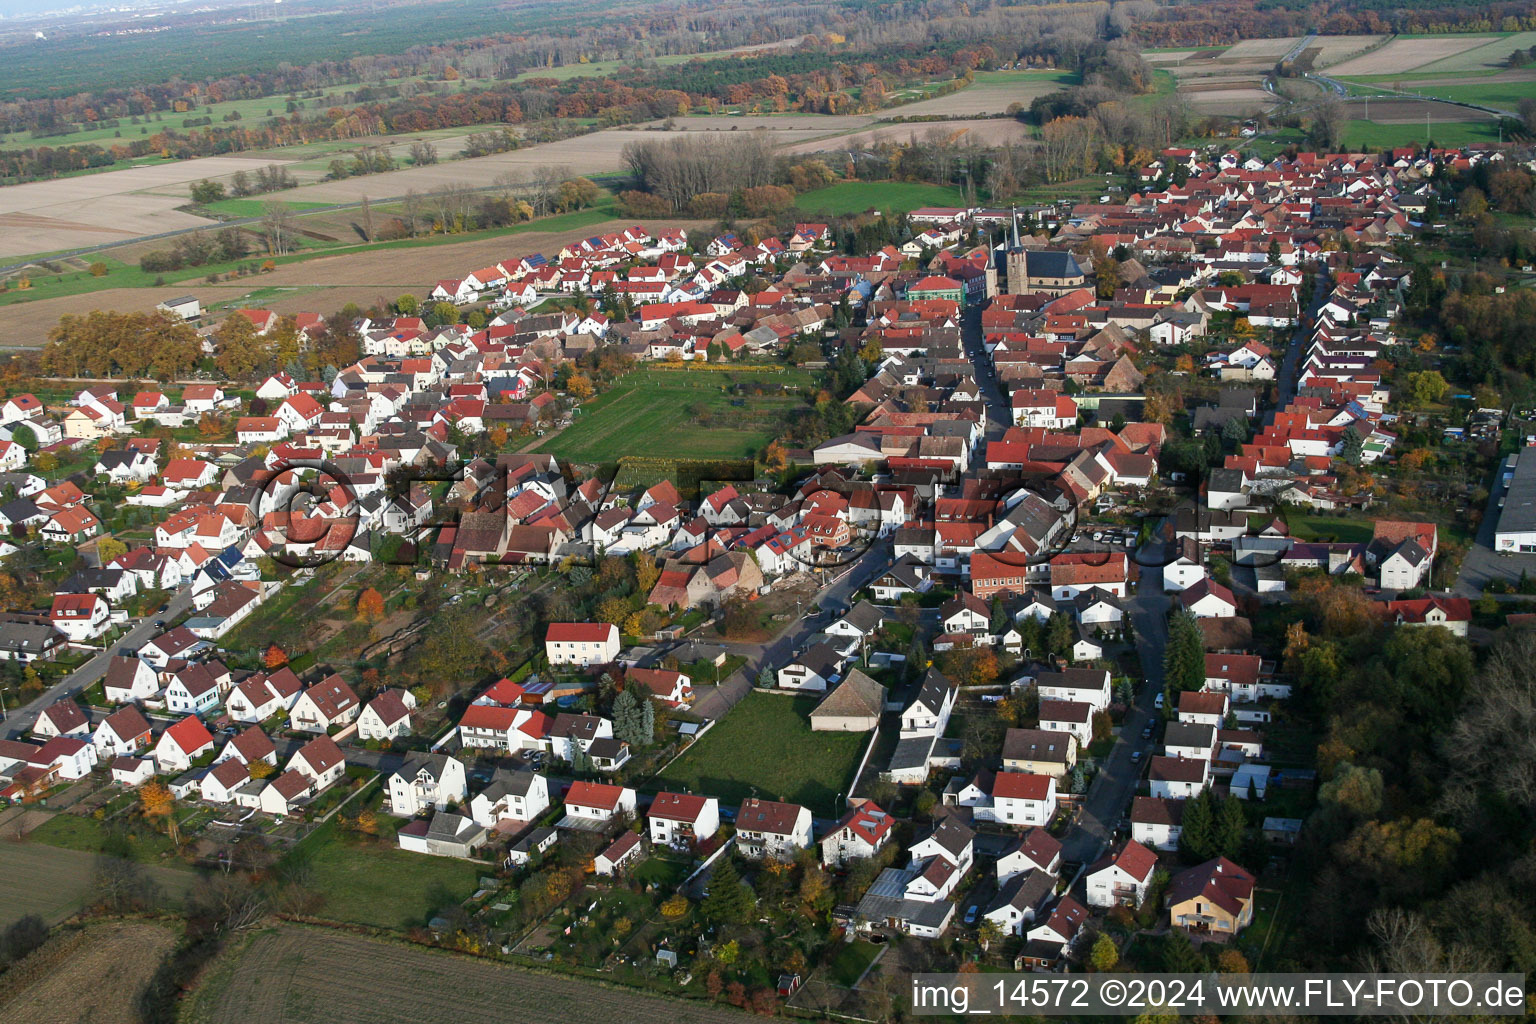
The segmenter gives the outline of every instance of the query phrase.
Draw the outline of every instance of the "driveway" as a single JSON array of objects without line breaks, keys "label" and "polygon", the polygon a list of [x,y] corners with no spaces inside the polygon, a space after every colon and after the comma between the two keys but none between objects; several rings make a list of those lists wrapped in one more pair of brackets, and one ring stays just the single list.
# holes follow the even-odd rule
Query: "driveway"
[{"label": "driveway", "polygon": [[1498,554],[1493,549],[1500,511],[1499,500],[1506,490],[1503,480],[1501,457],[1491,486],[1489,498],[1473,544],[1462,562],[1453,590],[1455,594],[1471,598],[1478,597],[1486,585],[1493,581],[1517,582],[1522,572],[1536,578],[1536,553],[1520,553]]},{"label": "driveway", "polygon": [[[1148,582],[1148,591],[1129,600],[1128,604],[1146,679],[1126,714],[1119,735],[1091,785],[1079,815],[1063,839],[1063,860],[1089,864],[1108,846],[1117,823],[1125,815],[1151,753],[1152,741],[1142,739],[1142,730],[1156,719],[1155,698],[1163,686],[1163,655],[1167,639],[1167,613],[1173,601]],[[1142,759],[1133,765],[1130,754],[1139,749]]]}]

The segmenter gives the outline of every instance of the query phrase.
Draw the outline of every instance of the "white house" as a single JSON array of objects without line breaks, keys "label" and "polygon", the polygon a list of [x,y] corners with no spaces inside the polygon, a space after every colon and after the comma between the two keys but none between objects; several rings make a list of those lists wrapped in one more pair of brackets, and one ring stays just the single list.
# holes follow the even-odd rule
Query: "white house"
[{"label": "white house", "polygon": [[463,763],[454,757],[438,753],[414,753],[387,778],[386,782],[391,814],[401,817],[413,817],[427,810],[444,810],[451,804],[464,802],[467,794],[466,776]]},{"label": "white house", "polygon": [[110,607],[107,601],[97,594],[55,594],[50,612],[50,620],[55,628],[72,643],[84,643],[105,633],[110,623]]},{"label": "white house", "polygon": [[759,859],[793,860],[799,850],[808,848],[812,841],[812,815],[808,809],[800,805],[763,800],[754,797],[743,801],[738,810],[735,822],[737,850],[745,857]]},{"label": "white house", "polygon": [[618,627],[610,623],[551,623],[548,627],[545,644],[546,655],[551,665],[574,665],[583,667],[611,663],[617,658],[620,648]]},{"label": "white house", "polygon": [[1047,832],[1043,827],[1037,827],[1029,830],[1008,846],[995,862],[996,879],[999,886],[1019,875],[1038,870],[1054,876],[1058,874],[1061,866],[1061,843]]},{"label": "white house", "polygon": [[98,724],[93,734],[92,741],[97,748],[102,760],[137,753],[148,746],[152,738],[152,730],[150,724],[138,707],[130,704],[118,709]]},{"label": "white house", "polygon": [[1139,908],[1149,890],[1158,861],[1157,855],[1135,840],[1126,842],[1118,851],[1108,852],[1089,868],[1086,877],[1087,905],[1094,907],[1106,908],[1122,905]]},{"label": "white house", "polygon": [[689,849],[713,836],[720,826],[718,799],[713,797],[667,792],[656,794],[647,813],[650,839],[653,845]]},{"label": "white house", "polygon": [[1111,677],[1108,669],[1078,668],[1068,668],[1059,672],[1040,672],[1035,679],[1040,701],[1073,701],[1087,703],[1097,712],[1108,708],[1112,696]]},{"label": "white house", "polygon": [[154,758],[161,773],[168,774],[186,771],[194,760],[214,750],[214,738],[201,720],[194,716],[189,716],[180,720],[165,730],[154,749]]},{"label": "white house", "polygon": [[534,820],[548,808],[551,800],[546,776],[528,771],[512,771],[498,769],[484,789],[473,797],[469,804],[471,816],[479,824],[492,829],[502,820],[522,822]]},{"label": "white house", "polygon": [[1057,790],[1056,779],[1047,775],[1003,771],[997,773],[993,781],[992,794],[992,818],[1000,823],[1021,826],[1045,826],[1050,824],[1055,815],[1057,807]]},{"label": "white house", "polygon": [[31,731],[34,736],[45,738],[57,736],[90,736],[91,726],[89,717],[77,702],[67,697],[48,706],[41,711]]},{"label": "white house", "polygon": [[406,689],[386,689],[373,698],[360,713],[358,719],[358,737],[365,741],[389,742],[411,733],[411,713],[417,705],[416,698]]},{"label": "white house", "polygon": [[942,735],[946,728],[957,698],[957,689],[950,680],[936,669],[930,668],[914,698],[901,713],[901,736],[906,737],[925,735]]},{"label": "white house", "polygon": [[1208,784],[1210,763],[1206,760],[1154,755],[1149,766],[1148,778],[1151,797],[1171,799],[1186,799],[1197,795]]},{"label": "white house", "polygon": [[578,780],[572,783],[565,795],[564,802],[568,816],[589,821],[606,822],[621,814],[633,816],[636,808],[636,792],[632,789],[611,784],[590,782]]},{"label": "white house", "polygon": [[1169,851],[1177,849],[1180,835],[1184,800],[1138,797],[1134,798],[1130,817],[1132,840],[1154,850]]},{"label": "white house", "polygon": [[350,724],[360,714],[361,706],[356,694],[339,676],[335,674],[304,690],[293,703],[290,713],[290,727],[300,731],[323,733],[331,727]]},{"label": "white house", "polygon": [[820,841],[822,864],[834,868],[845,866],[852,860],[874,856],[889,840],[894,818],[871,801],[866,801],[847,812]]},{"label": "white house", "polygon": [[298,750],[288,762],[288,771],[297,771],[310,779],[316,791],[322,790],[342,778],[346,767],[344,754],[338,745],[328,736],[317,736]]}]

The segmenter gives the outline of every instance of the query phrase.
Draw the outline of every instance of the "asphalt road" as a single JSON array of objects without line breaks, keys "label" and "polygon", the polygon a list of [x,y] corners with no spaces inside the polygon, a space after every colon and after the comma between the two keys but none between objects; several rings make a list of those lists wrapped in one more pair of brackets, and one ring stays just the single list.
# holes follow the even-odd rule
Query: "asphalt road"
[{"label": "asphalt road", "polygon": [[746,663],[709,693],[695,703],[693,711],[705,719],[721,718],[751,691],[758,674],[764,666],[776,669],[787,663],[810,636],[832,621],[834,611],[839,614],[852,605],[852,596],[893,562],[891,541],[882,538],[814,595],[814,600],[823,610],[820,614],[796,619],[771,640],[761,644],[721,643],[732,654],[746,657]]},{"label": "asphalt road", "polygon": [[22,707],[9,713],[4,727],[8,735],[16,738],[30,730],[41,710],[62,699],[77,695],[103,677],[107,670],[112,656],[122,647],[135,648],[142,646],[163,631],[152,624],[158,619],[172,621],[191,608],[191,592],[185,589],[172,598],[164,612],[156,613],[142,620],[128,632],[62,680]]},{"label": "asphalt road", "polygon": [[[985,426],[985,440],[999,440],[1012,422],[1011,404],[994,375],[991,362],[985,351],[980,306],[975,306],[966,310],[962,317],[961,329],[963,348],[973,364],[975,378],[985,400],[987,411],[987,422]],[[985,454],[984,449],[976,455],[980,459]]]},{"label": "asphalt road", "polygon": [[[1148,590],[1127,601],[1146,678],[1132,706],[1127,712],[1116,741],[1089,790],[1081,811],[1063,839],[1063,860],[1087,864],[1097,858],[1111,841],[1116,824],[1125,815],[1151,754],[1154,741],[1142,739],[1142,730],[1156,719],[1155,698],[1163,686],[1163,654],[1167,639],[1167,613],[1172,599],[1157,591],[1155,583],[1147,582]],[[1140,750],[1142,755],[1140,762],[1132,763],[1131,752]]]}]

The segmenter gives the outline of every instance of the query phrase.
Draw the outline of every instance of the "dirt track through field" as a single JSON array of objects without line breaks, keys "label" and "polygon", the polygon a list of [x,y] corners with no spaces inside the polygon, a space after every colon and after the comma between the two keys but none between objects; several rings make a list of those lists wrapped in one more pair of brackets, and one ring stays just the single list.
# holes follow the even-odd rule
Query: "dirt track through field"
[{"label": "dirt track through field", "polygon": [[198,1024],[336,1024],[384,1024],[448,1022],[455,1024],[598,1024],[617,1019],[630,1024],[745,1024],[755,1018],[727,1007],[677,1001],[573,979],[521,971],[508,965],[399,943],[385,943],[342,932],[287,927],[258,935],[242,953],[223,993],[208,993],[211,1006],[199,1003]]}]

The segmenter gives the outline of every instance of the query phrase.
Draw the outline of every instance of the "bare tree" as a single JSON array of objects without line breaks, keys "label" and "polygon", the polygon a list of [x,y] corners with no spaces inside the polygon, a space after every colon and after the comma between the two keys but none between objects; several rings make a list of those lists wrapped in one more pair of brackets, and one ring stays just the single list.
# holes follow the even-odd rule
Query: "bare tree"
[{"label": "bare tree", "polygon": [[410,235],[415,235],[418,230],[418,224],[422,208],[422,196],[414,189],[410,189],[405,194],[402,201],[402,209]]},{"label": "bare tree", "polygon": [[438,152],[436,147],[432,142],[420,141],[410,144],[409,153],[412,164],[416,166],[423,166],[438,163]]},{"label": "bare tree", "polygon": [[292,211],[288,205],[279,201],[269,201],[263,204],[262,224],[269,251],[272,255],[282,255],[291,250],[294,236],[297,232]]},{"label": "bare tree", "polygon": [[372,241],[374,233],[374,226],[371,206],[368,198],[365,194],[362,198],[359,212],[361,232],[365,241]]}]

